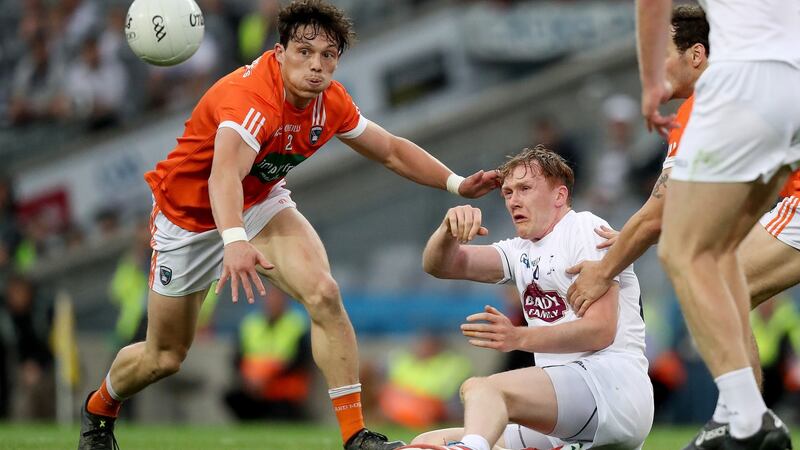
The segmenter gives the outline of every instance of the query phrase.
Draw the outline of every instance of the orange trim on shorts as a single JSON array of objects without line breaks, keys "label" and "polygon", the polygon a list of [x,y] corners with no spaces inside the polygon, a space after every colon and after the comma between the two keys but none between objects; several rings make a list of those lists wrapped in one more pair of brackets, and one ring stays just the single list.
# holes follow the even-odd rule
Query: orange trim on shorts
[{"label": "orange trim on shorts", "polygon": [[151,235],[150,245],[153,250],[151,257],[149,278],[148,279],[148,286],[152,289],[154,281],[154,276],[156,268],[156,264],[158,252],[154,249],[156,245],[155,236],[157,229],[155,222],[155,218],[156,218],[160,210],[157,204],[154,204],[153,209],[151,213],[149,224],[150,231]]},{"label": "orange trim on shorts", "polygon": [[789,224],[791,220],[794,216],[798,207],[798,204],[800,204],[800,198],[793,197],[792,202],[791,211],[787,213],[785,218],[777,227],[773,232],[773,236],[778,236],[785,228]]},{"label": "orange trim on shorts", "polygon": [[792,199],[786,198],[781,201],[779,210],[775,217],[770,220],[765,227],[767,231],[771,233],[770,229],[778,222],[781,220],[788,206],[788,202]]}]

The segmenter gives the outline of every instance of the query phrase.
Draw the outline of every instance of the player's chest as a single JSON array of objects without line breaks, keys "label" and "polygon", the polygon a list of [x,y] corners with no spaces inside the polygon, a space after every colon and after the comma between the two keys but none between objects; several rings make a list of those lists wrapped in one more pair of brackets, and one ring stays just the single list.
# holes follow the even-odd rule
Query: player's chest
[{"label": "player's chest", "polygon": [[568,309],[566,301],[566,289],[569,283],[565,271],[565,263],[556,252],[545,251],[521,252],[517,266],[517,285],[520,292],[521,305],[528,321],[541,321],[547,323],[556,323],[566,316]]}]

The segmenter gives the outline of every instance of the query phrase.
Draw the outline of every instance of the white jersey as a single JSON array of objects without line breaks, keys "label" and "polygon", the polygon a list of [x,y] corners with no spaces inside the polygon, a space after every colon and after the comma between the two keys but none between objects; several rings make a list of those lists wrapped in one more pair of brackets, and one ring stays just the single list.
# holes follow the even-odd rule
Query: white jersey
[{"label": "white jersey", "polygon": [[788,63],[800,69],[800,0],[699,0],[705,10],[710,26],[709,42],[711,49],[709,62],[722,61],[779,61]]},{"label": "white jersey", "polygon": [[[538,241],[517,238],[501,241],[493,244],[500,254],[504,272],[504,283],[514,279],[519,291],[526,320],[531,327],[553,326],[579,319],[566,301],[567,292],[575,277],[566,273],[566,269],[584,260],[600,260],[605,252],[596,247],[603,239],[593,231],[600,226],[608,226],[607,222],[591,213],[570,211],[558,222],[550,233]],[[605,349],[595,352],[565,354],[535,353],[536,366],[543,366],[564,364],[590,355],[599,356],[606,354],[632,357],[642,369],[647,370],[647,361],[644,355],[645,345],[645,327],[641,312],[640,289],[633,267],[629,266],[615,280],[620,283],[619,312],[616,335],[613,343]]]}]

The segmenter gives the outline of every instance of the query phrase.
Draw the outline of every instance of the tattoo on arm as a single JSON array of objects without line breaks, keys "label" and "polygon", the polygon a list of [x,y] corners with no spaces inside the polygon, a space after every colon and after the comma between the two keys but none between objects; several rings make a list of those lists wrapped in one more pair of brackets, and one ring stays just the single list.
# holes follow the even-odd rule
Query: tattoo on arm
[{"label": "tattoo on arm", "polygon": [[656,182],[652,191],[652,197],[660,199],[664,196],[667,187],[667,183],[669,178],[669,173],[662,173]]}]

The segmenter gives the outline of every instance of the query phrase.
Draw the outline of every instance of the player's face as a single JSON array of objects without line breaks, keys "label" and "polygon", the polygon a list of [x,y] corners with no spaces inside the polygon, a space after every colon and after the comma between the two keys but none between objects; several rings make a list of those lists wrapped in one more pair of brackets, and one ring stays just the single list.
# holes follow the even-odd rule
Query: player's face
[{"label": "player's face", "polygon": [[539,172],[525,165],[519,165],[504,180],[501,191],[504,198],[506,207],[510,214],[519,237],[526,239],[540,239],[551,231],[559,212],[557,201],[559,194],[559,187],[551,185]]},{"label": "player's face", "polygon": [[687,98],[691,93],[693,85],[692,82],[692,72],[691,59],[688,51],[684,52],[680,51],[675,44],[671,34],[668,44],[665,63],[666,77],[672,86],[673,90],[673,98]]},{"label": "player's face", "polygon": [[299,107],[304,107],[320,93],[324,91],[330,84],[339,59],[338,48],[325,32],[317,33],[315,37],[313,28],[306,26],[295,34],[301,39],[290,39],[287,47],[277,44],[275,48],[278,60],[281,64],[282,77],[287,91],[287,99]]}]

